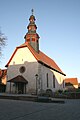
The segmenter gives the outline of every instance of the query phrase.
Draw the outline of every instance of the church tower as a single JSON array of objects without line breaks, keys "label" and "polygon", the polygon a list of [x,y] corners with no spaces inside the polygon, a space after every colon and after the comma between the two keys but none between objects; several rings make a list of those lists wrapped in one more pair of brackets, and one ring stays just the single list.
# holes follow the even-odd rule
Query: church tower
[{"label": "church tower", "polygon": [[30,22],[28,26],[27,27],[28,31],[25,36],[24,39],[25,37],[25,42],[27,42],[33,47],[35,51],[39,53],[39,35],[36,33],[37,27],[35,23],[35,19],[36,20],[34,15],[33,14],[33,8],[32,10],[32,14],[29,19]]}]

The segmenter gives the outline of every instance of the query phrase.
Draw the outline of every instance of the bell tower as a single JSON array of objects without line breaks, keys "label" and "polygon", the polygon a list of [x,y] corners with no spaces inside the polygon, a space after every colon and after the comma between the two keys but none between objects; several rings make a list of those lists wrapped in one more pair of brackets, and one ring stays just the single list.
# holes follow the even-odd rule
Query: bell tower
[{"label": "bell tower", "polygon": [[36,33],[37,27],[35,23],[35,19],[36,20],[34,15],[33,14],[34,10],[32,8],[31,12],[32,10],[32,15],[30,16],[29,21],[30,21],[28,26],[27,27],[28,31],[25,36],[24,39],[25,37],[25,42],[27,42],[33,47],[35,51],[39,53],[39,35]]}]

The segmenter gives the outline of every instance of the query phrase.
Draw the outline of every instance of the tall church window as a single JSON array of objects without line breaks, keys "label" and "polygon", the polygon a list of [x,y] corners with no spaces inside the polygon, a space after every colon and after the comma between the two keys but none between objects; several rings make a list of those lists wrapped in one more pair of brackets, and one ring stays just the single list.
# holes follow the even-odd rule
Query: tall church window
[{"label": "tall church window", "polygon": [[65,87],[65,83],[63,79],[63,89]]},{"label": "tall church window", "polygon": [[49,87],[49,84],[48,73],[46,75],[47,83],[47,87]]},{"label": "tall church window", "polygon": [[53,75],[53,88],[55,88],[55,75]]}]

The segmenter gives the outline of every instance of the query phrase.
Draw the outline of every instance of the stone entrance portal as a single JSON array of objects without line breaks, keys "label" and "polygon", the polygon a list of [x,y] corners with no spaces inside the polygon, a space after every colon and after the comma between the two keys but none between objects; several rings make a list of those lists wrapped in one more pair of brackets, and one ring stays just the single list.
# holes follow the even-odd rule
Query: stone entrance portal
[{"label": "stone entrance portal", "polygon": [[[9,83],[10,81],[10,93],[14,93],[14,92],[13,86],[15,88],[15,93],[20,94],[26,94],[26,86],[28,83],[28,82],[23,76],[19,75],[18,76],[8,81]],[[14,83],[12,87],[12,84],[11,83]]]}]

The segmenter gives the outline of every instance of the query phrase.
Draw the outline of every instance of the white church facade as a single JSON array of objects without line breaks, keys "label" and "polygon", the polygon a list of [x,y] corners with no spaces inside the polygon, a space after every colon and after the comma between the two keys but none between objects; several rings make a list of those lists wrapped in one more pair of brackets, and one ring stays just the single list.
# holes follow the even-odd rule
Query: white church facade
[{"label": "white church facade", "polygon": [[30,22],[27,28],[28,30],[24,38],[25,38],[25,43],[17,47],[16,48],[14,52],[6,65],[7,69],[7,79],[6,92],[9,93],[24,93],[22,94],[30,93],[34,93],[38,94],[47,90],[47,89],[51,89],[54,93],[57,90],[64,90],[65,85],[64,82],[65,76],[66,76],[54,61],[49,57],[39,50],[39,36],[36,32],[37,27],[35,23],[35,17],[32,12],[32,14],[29,19]]}]

